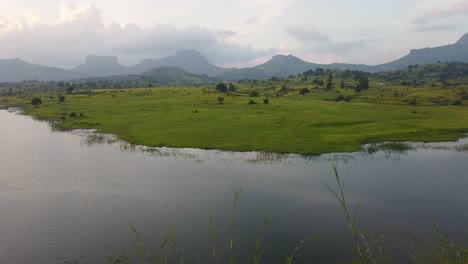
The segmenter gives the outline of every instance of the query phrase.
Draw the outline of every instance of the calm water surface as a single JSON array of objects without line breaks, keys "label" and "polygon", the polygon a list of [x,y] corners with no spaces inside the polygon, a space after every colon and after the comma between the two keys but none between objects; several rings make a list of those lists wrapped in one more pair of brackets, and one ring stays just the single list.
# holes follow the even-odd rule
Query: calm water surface
[{"label": "calm water surface", "polygon": [[147,245],[157,248],[171,229],[175,230],[178,243],[189,264],[197,257],[205,261],[210,252],[210,215],[214,216],[220,239],[225,238],[229,223],[233,195],[236,189],[244,188],[238,208],[240,255],[251,252],[258,228],[264,216],[269,216],[271,224],[264,235],[265,260],[270,263],[291,253],[298,241],[308,235],[320,235],[320,239],[309,241],[302,251],[303,255],[320,263],[334,263],[343,259],[350,253],[344,216],[337,202],[324,185],[334,183],[332,165],[336,163],[343,174],[349,170],[346,181],[346,194],[350,204],[360,204],[359,224],[375,232],[408,232],[417,236],[432,233],[432,215],[436,218],[445,234],[457,242],[468,245],[468,152],[456,148],[468,144],[466,139],[454,143],[418,144],[418,148],[404,153],[378,152],[368,156],[362,153],[324,155],[317,157],[303,157],[296,155],[276,155],[251,152],[246,153],[164,148],[155,150],[127,145],[108,137],[102,138],[86,131],[64,132],[53,131],[48,123],[0,109],[0,263],[63,263],[63,259],[72,260],[84,255],[83,263],[103,263],[108,255],[117,255],[123,247],[129,252],[137,245],[128,224],[134,224]]}]

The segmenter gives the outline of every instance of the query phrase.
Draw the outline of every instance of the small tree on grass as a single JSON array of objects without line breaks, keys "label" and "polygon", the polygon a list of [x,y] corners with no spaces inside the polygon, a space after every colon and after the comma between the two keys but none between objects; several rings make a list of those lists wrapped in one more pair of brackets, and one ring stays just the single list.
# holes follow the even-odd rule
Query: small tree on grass
[{"label": "small tree on grass", "polygon": [[298,92],[302,95],[303,95],[310,92],[311,91],[307,88],[303,88]]},{"label": "small tree on grass", "polygon": [[218,100],[218,104],[223,104],[224,102],[224,98],[222,97],[218,97],[217,102]]},{"label": "small tree on grass", "polygon": [[264,104],[269,104],[269,101],[266,97],[263,101]]},{"label": "small tree on grass", "polygon": [[256,104],[254,100],[250,99],[248,103],[249,105],[253,105]]},{"label": "small tree on grass", "polygon": [[255,91],[251,91],[249,94],[250,97],[258,97],[259,96],[259,92],[254,90]]},{"label": "small tree on grass", "polygon": [[228,91],[231,92],[235,92],[236,91],[236,87],[231,83],[229,83],[228,87]]},{"label": "small tree on grass", "polygon": [[41,104],[42,104],[42,102],[41,98],[37,97],[35,97],[31,100],[31,104],[37,107],[38,106]]},{"label": "small tree on grass", "polygon": [[59,101],[60,102],[64,102],[66,98],[64,97],[66,96],[61,95],[58,97]]},{"label": "small tree on grass", "polygon": [[226,93],[228,89],[226,85],[223,83],[218,83],[216,86],[216,90],[222,93]]}]

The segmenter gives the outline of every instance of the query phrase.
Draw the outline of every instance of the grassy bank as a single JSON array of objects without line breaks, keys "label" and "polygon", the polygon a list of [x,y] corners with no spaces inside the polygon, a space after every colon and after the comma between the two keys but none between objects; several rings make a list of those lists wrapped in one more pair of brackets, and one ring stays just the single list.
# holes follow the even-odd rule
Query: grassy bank
[{"label": "grassy bank", "polygon": [[[300,84],[289,83],[288,89],[280,96],[276,95],[282,84],[278,82],[275,89],[273,84],[239,84],[235,93],[227,94],[217,93],[214,87],[168,87],[110,90],[74,91],[72,95],[57,91],[33,93],[20,96],[0,97],[0,104],[21,106],[31,115],[44,119],[61,121],[59,126],[63,128],[94,128],[101,132],[115,134],[122,139],[132,143],[151,146],[187,147],[244,151],[256,150],[261,151],[285,153],[316,154],[334,152],[346,152],[359,150],[363,143],[389,141],[451,141],[463,136],[468,130],[468,107],[447,105],[443,106],[432,103],[429,99],[437,95],[445,95],[449,97],[460,92],[444,89],[389,87],[378,90],[372,89],[358,93],[351,90],[336,88],[332,91],[314,90],[304,95],[297,93],[301,88]],[[42,103],[38,108],[31,105],[32,97],[41,97]],[[341,95],[354,97],[350,102],[333,100]],[[406,103],[412,97],[419,98],[417,104]],[[404,92],[406,96],[397,100],[394,94]],[[259,97],[248,97],[252,91],[258,91]],[[59,95],[65,95],[64,103],[59,101]],[[220,96],[224,99],[222,105],[217,101]],[[268,104],[264,103],[264,98],[268,98]],[[256,103],[249,104],[250,99]]]}]

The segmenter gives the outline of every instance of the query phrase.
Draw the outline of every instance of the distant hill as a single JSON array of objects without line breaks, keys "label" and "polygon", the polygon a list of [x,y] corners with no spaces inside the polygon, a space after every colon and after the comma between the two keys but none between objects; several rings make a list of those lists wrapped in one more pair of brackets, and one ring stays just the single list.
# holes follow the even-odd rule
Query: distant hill
[{"label": "distant hill", "polygon": [[324,69],[355,70],[370,72],[376,72],[403,69],[410,65],[443,62],[468,62],[468,32],[453,44],[439,47],[411,50],[409,54],[395,61],[375,66],[339,63],[327,64],[317,64],[304,61],[292,55],[277,55],[267,62],[250,68],[227,69],[212,64],[196,50],[180,50],[174,55],[157,59],[147,59],[136,65],[128,67],[119,64],[116,57],[89,55],[84,63],[68,71],[63,69],[30,64],[19,59],[6,60],[0,61],[0,82],[11,81],[18,81],[34,79],[41,80],[68,80],[80,78],[84,76],[100,77],[122,75],[141,74],[151,69],[166,66],[179,68],[188,73],[203,75],[203,74],[223,80],[231,81],[245,79],[268,79],[272,77],[286,78],[291,75],[296,75],[308,70],[314,70],[319,67]]},{"label": "distant hill", "polygon": [[90,76],[98,77],[115,75],[128,74],[128,68],[120,64],[119,65],[117,58],[113,56],[104,56],[88,55],[84,63],[75,67],[71,69],[71,71],[83,74]]},{"label": "distant hill", "polygon": [[187,72],[179,68],[166,66],[155,68],[141,74],[119,75],[103,77],[96,77],[79,79],[71,81],[71,83],[84,85],[85,87],[96,88],[105,88],[110,87],[114,88],[135,87],[142,87],[162,85],[190,85],[213,84],[219,81],[218,79],[204,75],[198,75]]},{"label": "distant hill", "polygon": [[389,63],[378,65],[374,67],[377,70],[382,71],[386,71],[400,69],[407,67],[408,65],[423,64],[433,63],[440,62],[451,62],[455,61],[462,62],[468,62],[468,33],[463,36],[454,44],[431,48],[417,49],[411,50],[409,54],[399,59]]},{"label": "distant hill", "polygon": [[255,67],[229,70],[217,77],[224,80],[256,79],[268,79],[273,76],[281,78],[286,78],[291,75],[296,75],[311,69],[315,70],[316,68],[345,70],[345,69],[365,71],[371,71],[372,67],[373,66],[337,63],[331,64],[317,64],[304,61],[292,55],[284,56],[286,55],[276,55],[270,60]]},{"label": "distant hill", "polygon": [[58,81],[81,78],[85,75],[76,73],[66,70],[58,68],[43,66],[39,65],[31,64],[20,59],[7,59],[5,60],[0,60],[0,82],[19,82],[25,80],[53,81]]},{"label": "distant hill", "polygon": [[165,85],[189,85],[209,83],[213,83],[218,81],[218,78],[210,77],[206,75],[199,75],[190,73],[180,68],[165,66],[161,67],[155,68],[148,71],[144,72],[141,76],[148,78],[154,81],[155,83]]},{"label": "distant hill", "polygon": [[142,61],[142,62],[134,66],[129,67],[128,73],[133,74],[139,74],[144,72],[153,68],[164,66],[168,66],[180,68],[188,72],[196,74],[205,74],[209,76],[217,76],[221,74],[227,70],[220,67],[212,64],[203,56],[199,52],[195,50],[180,50],[174,55],[154,60],[151,59]]}]

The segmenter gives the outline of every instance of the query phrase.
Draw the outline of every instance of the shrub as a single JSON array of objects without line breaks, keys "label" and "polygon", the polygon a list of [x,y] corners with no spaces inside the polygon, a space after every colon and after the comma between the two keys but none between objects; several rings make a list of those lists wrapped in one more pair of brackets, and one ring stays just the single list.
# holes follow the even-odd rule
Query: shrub
[{"label": "shrub", "polygon": [[250,105],[256,104],[256,102],[254,100],[250,99],[248,103]]},{"label": "shrub", "polygon": [[226,93],[228,89],[226,85],[223,83],[218,83],[216,86],[216,90],[222,93]]},{"label": "shrub", "polygon": [[59,101],[60,102],[64,102],[66,98],[64,97],[66,96],[61,95],[58,97]]},{"label": "shrub", "polygon": [[310,93],[310,90],[307,88],[303,88],[299,91],[300,92],[298,93],[303,95],[307,93]]},{"label": "shrub", "polygon": [[251,91],[249,94],[250,97],[258,97],[259,95],[258,91]]},{"label": "shrub", "polygon": [[70,112],[70,117],[75,117],[78,115],[74,112],[72,112],[71,114]]},{"label": "shrub", "polygon": [[42,102],[41,98],[37,97],[35,97],[31,100],[31,104],[35,106],[40,106],[38,105],[42,104]]},{"label": "shrub", "polygon": [[269,101],[266,97],[263,101],[264,104],[269,104]]}]

